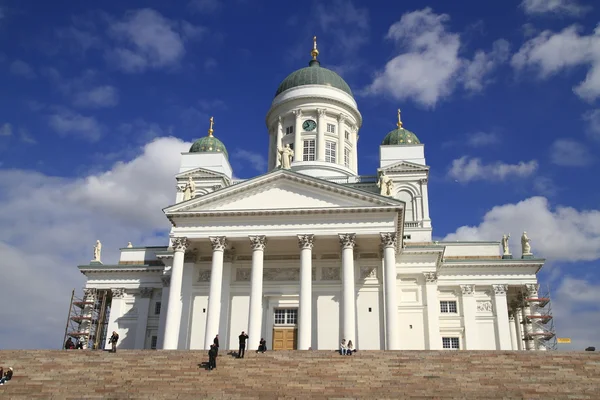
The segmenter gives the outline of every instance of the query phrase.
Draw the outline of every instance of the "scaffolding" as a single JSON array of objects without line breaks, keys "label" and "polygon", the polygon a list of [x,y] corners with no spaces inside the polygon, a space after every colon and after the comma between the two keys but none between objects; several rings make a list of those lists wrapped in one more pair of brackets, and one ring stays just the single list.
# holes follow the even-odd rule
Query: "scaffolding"
[{"label": "scaffolding", "polygon": [[528,292],[527,290],[520,295],[522,310],[530,310],[524,313],[522,321],[523,327],[523,339],[527,345],[528,349],[535,350],[557,350],[557,342],[551,303],[550,292],[549,285],[543,289],[540,285],[537,291]]},{"label": "scaffolding", "polygon": [[108,322],[108,317],[110,310],[110,303],[112,298],[110,290],[84,289],[84,297],[79,297],[75,296],[75,289],[73,289],[71,296],[67,321],[61,349],[65,347],[67,337],[82,341],[84,344],[84,348],[101,349],[105,341]]}]

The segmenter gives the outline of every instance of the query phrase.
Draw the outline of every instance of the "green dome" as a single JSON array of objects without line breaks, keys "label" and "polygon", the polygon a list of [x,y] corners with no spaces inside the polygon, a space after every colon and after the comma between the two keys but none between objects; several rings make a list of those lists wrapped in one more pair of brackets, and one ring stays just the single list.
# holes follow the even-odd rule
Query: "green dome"
[{"label": "green dome", "polygon": [[226,158],[228,158],[228,153],[224,144],[220,140],[213,136],[209,135],[201,138],[195,141],[192,145],[189,151],[190,153],[211,152],[221,152],[225,154]]},{"label": "green dome", "polygon": [[321,67],[319,61],[315,60],[311,60],[308,67],[303,68],[293,72],[284,79],[279,86],[275,95],[276,98],[281,93],[291,88],[306,85],[321,85],[333,87],[341,90],[352,96],[353,96],[351,89],[345,81],[336,73],[328,69]]},{"label": "green dome", "polygon": [[401,127],[398,128],[388,133],[384,139],[381,144],[384,145],[397,145],[416,144],[420,144],[420,142],[416,135],[412,132]]}]

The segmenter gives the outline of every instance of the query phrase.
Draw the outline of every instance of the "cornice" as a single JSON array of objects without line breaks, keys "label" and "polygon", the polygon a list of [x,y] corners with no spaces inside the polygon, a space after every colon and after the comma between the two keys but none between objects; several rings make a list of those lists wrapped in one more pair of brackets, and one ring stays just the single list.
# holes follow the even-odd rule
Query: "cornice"
[{"label": "cornice", "polygon": [[163,273],[165,266],[134,265],[101,265],[97,266],[85,265],[79,265],[78,268],[82,274],[95,273],[117,273],[134,272],[159,273]]}]

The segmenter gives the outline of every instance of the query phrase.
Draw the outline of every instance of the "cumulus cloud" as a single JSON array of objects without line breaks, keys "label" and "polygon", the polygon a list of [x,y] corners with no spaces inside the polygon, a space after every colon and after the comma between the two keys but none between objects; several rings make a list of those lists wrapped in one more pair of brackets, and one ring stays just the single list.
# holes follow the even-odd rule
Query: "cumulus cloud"
[{"label": "cumulus cloud", "polygon": [[500,138],[498,134],[493,132],[482,132],[480,131],[467,135],[467,145],[474,147],[481,147],[496,144],[500,142]]},{"label": "cumulus cloud", "polygon": [[11,277],[0,281],[0,304],[19,304],[19,307],[1,307],[0,312],[0,334],[3,348],[58,348],[61,344],[70,292],[75,287],[79,292],[85,281],[75,266],[88,263],[92,256],[92,247],[96,239],[103,240],[103,259],[105,263],[116,263],[119,249],[129,241],[137,245],[167,244],[165,237],[170,225],[162,213],[162,208],[172,203],[175,195],[175,182],[173,178],[179,169],[180,153],[191,145],[177,139],[162,137],[144,146],[138,156],[129,162],[118,162],[109,170],[78,179],[54,177],[35,172],[22,170],[0,170],[0,275]]},{"label": "cumulus cloud", "polygon": [[236,149],[234,153],[232,154],[232,158],[237,160],[242,163],[246,163],[258,173],[265,173],[267,169],[267,161],[263,155],[258,153],[245,150],[241,149]]},{"label": "cumulus cloud", "polygon": [[75,93],[73,100],[75,106],[94,108],[112,107],[117,105],[119,101],[118,91],[114,86],[108,85],[94,87],[88,90],[83,90]]},{"label": "cumulus cloud", "polygon": [[127,13],[123,19],[112,22],[109,28],[109,35],[117,42],[117,46],[106,53],[107,60],[116,68],[128,73],[142,72],[149,69],[172,68],[178,66],[185,53],[185,48],[181,32],[182,28],[187,35],[198,36],[199,30],[189,23],[182,25],[165,17],[153,9],[142,9]]},{"label": "cumulus cloud", "polygon": [[73,106],[84,108],[102,108],[113,107],[117,105],[119,101],[118,89],[110,84],[99,83],[105,79],[96,70],[86,70],[79,76],[72,78],[64,78],[56,68],[43,68],[42,75],[48,78],[57,88],[60,92],[71,99]]},{"label": "cumulus cloud", "polygon": [[533,160],[526,162],[521,161],[517,164],[508,164],[501,162],[497,162],[485,165],[480,158],[471,158],[467,156],[453,160],[450,168],[448,172],[449,177],[461,183],[466,183],[477,180],[498,181],[502,181],[511,178],[524,178],[529,177],[535,173],[538,167],[537,161]]},{"label": "cumulus cloud", "polygon": [[596,109],[585,113],[583,116],[584,121],[586,121],[587,125],[587,134],[592,138],[596,140],[600,140],[600,109]]},{"label": "cumulus cloud", "polygon": [[549,14],[576,16],[580,16],[591,10],[591,7],[584,6],[580,4],[575,0],[523,0],[521,6],[526,14],[534,15]]},{"label": "cumulus cloud", "polygon": [[596,28],[594,32],[589,35],[582,34],[580,27],[573,25],[557,33],[547,30],[542,32],[522,45],[518,52],[511,59],[512,66],[518,70],[532,69],[540,79],[545,79],[560,72],[570,70],[577,67],[583,67],[587,69],[587,74],[585,79],[573,88],[576,95],[587,101],[595,101],[600,95],[600,27]]},{"label": "cumulus cloud", "polygon": [[35,72],[31,66],[27,63],[21,60],[16,60],[11,63],[9,69],[11,74],[29,79],[33,79],[37,76]]},{"label": "cumulus cloud", "polygon": [[65,109],[60,109],[49,117],[49,124],[51,128],[61,136],[72,136],[81,138],[93,142],[99,140],[103,132],[103,128],[99,122],[94,117],[90,117]]},{"label": "cumulus cloud", "polygon": [[587,166],[593,163],[593,159],[586,146],[577,141],[570,139],[556,139],[552,145],[550,152],[551,160],[554,164],[562,166],[582,167]]},{"label": "cumulus cloud", "polygon": [[365,90],[365,94],[379,94],[388,95],[397,100],[412,99],[423,106],[435,106],[438,101],[450,95],[459,83],[466,91],[479,92],[489,81],[489,75],[498,65],[507,59],[509,50],[508,42],[501,40],[495,42],[491,52],[477,51],[473,59],[464,58],[459,55],[461,48],[461,39],[460,34],[449,31],[446,26],[450,18],[447,14],[435,14],[430,7],[405,14],[389,28],[386,38],[392,40],[397,44],[400,54],[388,62],[382,71],[378,72],[373,81]]}]

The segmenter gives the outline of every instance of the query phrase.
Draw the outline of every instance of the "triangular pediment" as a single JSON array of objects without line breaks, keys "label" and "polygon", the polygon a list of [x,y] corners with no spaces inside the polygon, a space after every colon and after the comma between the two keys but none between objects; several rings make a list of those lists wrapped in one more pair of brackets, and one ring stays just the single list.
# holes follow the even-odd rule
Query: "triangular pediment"
[{"label": "triangular pediment", "polygon": [[168,207],[164,210],[166,214],[182,212],[257,210],[306,209],[314,209],[347,207],[381,207],[398,206],[402,207],[403,203],[395,199],[382,196],[293,172],[284,170],[279,170],[217,191],[210,194]]},{"label": "triangular pediment", "polygon": [[403,173],[424,172],[428,172],[430,167],[419,164],[407,161],[402,161],[389,165],[380,170],[387,172],[400,173],[405,172]]},{"label": "triangular pediment", "polygon": [[230,179],[226,175],[210,170],[203,168],[200,167],[189,170],[180,173],[175,176],[176,180],[187,179],[191,176],[193,179],[212,178],[222,178],[228,180]]}]

